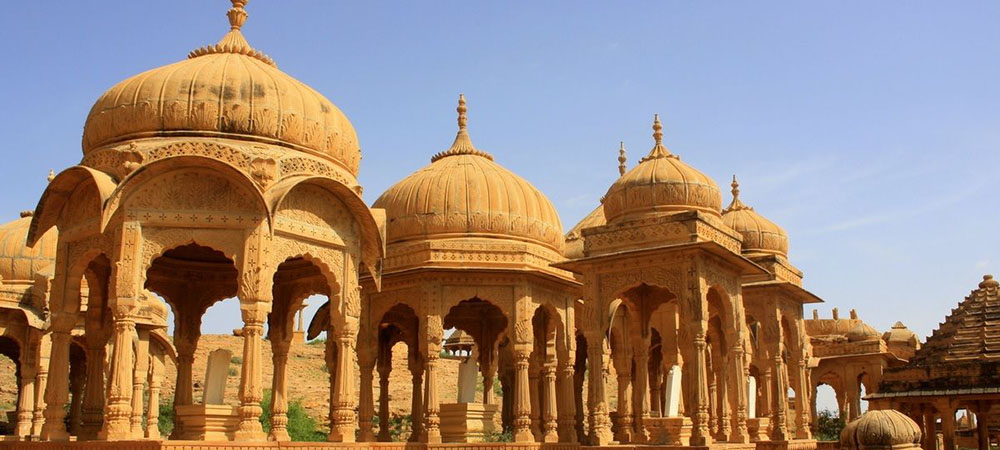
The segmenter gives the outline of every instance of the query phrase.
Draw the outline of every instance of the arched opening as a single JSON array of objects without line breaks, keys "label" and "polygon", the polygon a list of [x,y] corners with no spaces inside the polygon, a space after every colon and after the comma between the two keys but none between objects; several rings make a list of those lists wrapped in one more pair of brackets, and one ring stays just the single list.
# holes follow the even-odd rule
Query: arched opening
[{"label": "arched opening", "polygon": [[[240,366],[243,362],[242,343],[239,338],[214,336],[208,342],[202,339],[203,333],[231,334],[243,327],[237,298],[238,272],[233,261],[220,251],[194,243],[190,243],[169,249],[153,260],[146,272],[145,288],[165,300],[174,318],[173,339],[177,352],[177,372],[173,400],[173,426],[170,430],[169,439],[199,439],[201,435],[198,423],[205,414],[206,405],[227,409],[229,414],[237,414]],[[231,438],[224,433],[214,435],[215,439],[223,440]],[[170,412],[168,399],[164,404],[166,412]]]},{"label": "arched opening", "polygon": [[[514,367],[512,349],[509,340],[504,339],[507,329],[508,319],[501,309],[487,300],[475,297],[462,301],[449,309],[443,320],[443,330],[455,329],[455,333],[462,332],[472,340],[459,364],[466,364],[464,372],[459,368],[458,390],[455,403],[440,403],[442,440],[446,442],[461,442],[478,441],[498,432],[495,426],[496,416],[500,414],[502,427],[513,427],[513,395]],[[466,431],[451,432],[448,426],[452,420],[459,421],[464,419],[468,425]],[[498,400],[494,391],[494,381],[498,375],[501,382],[501,405],[497,405]],[[477,401],[477,386],[482,383],[482,401]],[[506,417],[508,410],[511,414],[508,422]]]},{"label": "arched opening", "polygon": [[589,416],[584,398],[587,378],[587,357],[588,345],[583,333],[578,331],[575,336],[576,346],[576,351],[574,365],[573,387],[575,411],[575,426],[577,437],[577,442],[586,442],[587,420]]},{"label": "arched opening", "polygon": [[[419,329],[419,320],[413,309],[408,305],[400,303],[395,305],[384,313],[378,325],[378,348],[376,354],[376,367],[379,378],[378,392],[377,439],[382,442],[399,441],[417,442],[422,428],[422,416],[423,364],[418,341]],[[409,376],[398,374],[392,378],[392,368],[401,366],[409,368]],[[446,351],[453,349],[460,344],[453,343],[451,347],[445,342]],[[391,404],[397,399],[395,409]]]},{"label": "arched opening", "polygon": [[532,318],[533,338],[533,349],[529,358],[529,387],[531,399],[531,430],[537,442],[554,442],[558,440],[557,427],[556,373],[557,365],[557,330],[559,326],[559,316],[552,307],[543,306],[537,308]]}]

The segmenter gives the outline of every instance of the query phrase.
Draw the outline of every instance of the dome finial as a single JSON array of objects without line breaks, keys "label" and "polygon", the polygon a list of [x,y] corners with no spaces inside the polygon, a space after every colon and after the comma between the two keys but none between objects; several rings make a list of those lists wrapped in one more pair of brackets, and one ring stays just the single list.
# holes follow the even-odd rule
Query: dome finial
[{"label": "dome finial", "polygon": [[639,160],[639,164],[649,160],[669,157],[672,158],[679,158],[675,155],[671,154],[667,148],[662,143],[662,139],[663,135],[662,130],[662,126],[658,114],[654,114],[654,121],[652,127],[654,131],[653,135],[655,143],[653,148],[648,155]]},{"label": "dome finial", "polygon": [[432,163],[448,156],[466,154],[482,156],[492,160],[493,158],[490,154],[476,149],[472,142],[467,130],[467,108],[464,94],[460,94],[456,110],[458,114],[458,123],[459,129],[455,139],[452,145],[448,150],[435,154],[431,159]]},{"label": "dome finial", "polygon": [[48,174],[47,177],[47,181],[50,183],[54,180],[55,176],[54,170],[50,169]]},{"label": "dome finial", "polygon": [[272,59],[266,55],[252,48],[240,31],[248,16],[244,8],[249,0],[231,0],[232,6],[226,13],[230,24],[230,29],[217,44],[204,47],[195,50],[189,53],[188,58],[193,58],[209,54],[232,53],[245,55],[259,60],[269,65],[277,67]]},{"label": "dome finial", "polygon": [[464,97],[464,94],[460,94],[458,102],[458,107],[455,109],[458,113],[458,122],[459,130],[465,130],[467,123],[467,112],[466,101]]},{"label": "dome finial", "polygon": [[620,141],[619,155],[618,158],[619,165],[618,167],[620,175],[624,175],[626,171],[626,152],[623,141]]},{"label": "dome finial", "polygon": [[231,30],[239,30],[245,22],[247,15],[244,8],[248,0],[231,0],[233,7],[226,12],[229,19]]},{"label": "dome finial", "polygon": [[732,190],[731,190],[733,198],[729,206],[724,210],[723,209],[723,214],[731,211],[735,211],[739,210],[746,209],[752,210],[753,208],[746,205],[739,199],[740,190],[739,187],[739,183],[735,174],[734,174],[732,179],[731,186]]}]

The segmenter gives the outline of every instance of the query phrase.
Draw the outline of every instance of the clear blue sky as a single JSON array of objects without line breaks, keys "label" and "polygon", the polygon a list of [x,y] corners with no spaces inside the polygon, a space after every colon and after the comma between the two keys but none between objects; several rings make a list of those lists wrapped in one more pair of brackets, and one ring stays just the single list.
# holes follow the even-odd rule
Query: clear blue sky
[{"label": "clear blue sky", "polygon": [[[805,286],[828,301],[820,310],[856,308],[863,319],[883,331],[898,319],[925,337],[986,272],[1000,273],[997,196],[1000,150],[1000,2],[860,1],[824,2],[354,2],[254,0],[244,30],[251,44],[275,58],[280,68],[324,93],[347,114],[358,131],[364,154],[361,177],[369,203],[394,182],[422,166],[454,139],[456,95],[462,91],[468,97],[470,128],[475,144],[543,190],[557,207],[566,230],[592,209],[616,177],[617,142],[625,140],[631,164],[651,147],[652,113],[661,113],[667,145],[683,159],[714,178],[727,194],[730,175],[740,175],[744,201],[786,228],[791,236],[791,260],[805,272]],[[1,166],[0,218],[15,219],[20,210],[34,208],[49,168],[59,170],[79,162],[81,129],[90,106],[104,90],[130,75],[184,58],[189,50],[218,41],[227,28],[227,1],[176,1],[8,2],[0,19],[0,128],[7,162]],[[232,308],[210,312],[226,320],[208,320],[208,332],[226,332],[240,324]]]}]

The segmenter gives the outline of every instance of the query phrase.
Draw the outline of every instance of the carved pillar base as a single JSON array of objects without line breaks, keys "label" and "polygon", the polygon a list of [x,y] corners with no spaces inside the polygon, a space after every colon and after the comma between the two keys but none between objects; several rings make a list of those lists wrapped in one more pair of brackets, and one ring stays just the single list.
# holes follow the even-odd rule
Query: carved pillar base
[{"label": "carved pillar base", "polygon": [[[242,335],[244,343],[243,350],[243,361],[241,377],[240,394],[241,406],[237,409],[240,419],[238,427],[234,435],[235,441],[261,441],[267,439],[259,419],[262,412],[260,404],[262,400],[262,340],[261,336],[264,322],[267,312],[264,308],[241,306],[244,324]],[[242,298],[243,303],[248,301]]]}]

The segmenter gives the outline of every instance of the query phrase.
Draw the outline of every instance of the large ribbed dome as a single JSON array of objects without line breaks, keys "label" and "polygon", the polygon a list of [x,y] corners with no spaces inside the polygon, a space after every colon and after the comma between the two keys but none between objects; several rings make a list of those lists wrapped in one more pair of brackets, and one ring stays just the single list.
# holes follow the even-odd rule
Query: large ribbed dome
[{"label": "large ribbed dome", "polygon": [[706,175],[681,161],[662,144],[662,127],[657,116],[653,124],[655,145],[647,156],[641,159],[638,165],[624,174],[610,187],[602,202],[608,223],[629,219],[637,219],[664,213],[696,210],[719,216],[721,208],[721,193],[715,182]]},{"label": "large ribbed dome", "polygon": [[26,247],[26,239],[32,217],[31,211],[27,211],[22,213],[19,219],[0,225],[0,275],[4,283],[19,282],[33,282],[35,274],[49,266],[55,263],[58,235],[54,228],[47,231],[38,241],[34,247]]},{"label": "large ribbed dome", "polygon": [[451,148],[434,156],[430,164],[405,178],[390,188],[375,201],[373,208],[385,208],[387,219],[387,244],[435,238],[466,237],[498,237],[538,243],[560,252],[563,240],[561,223],[553,205],[541,192],[527,181],[493,161],[492,156],[474,147],[465,127],[465,99],[460,97],[459,110],[459,132]]},{"label": "large ribbed dome", "polygon": [[206,136],[263,141],[291,147],[335,162],[357,176],[361,155],[356,132],[344,114],[324,96],[278,69],[270,58],[253,49],[239,31],[247,16],[243,9],[247,0],[235,0],[228,14],[232,28],[219,43],[193,51],[186,60],[147,71],[122,81],[103,94],[93,106],[87,118],[83,138],[84,154],[101,147],[135,138],[161,136]]},{"label": "large ribbed dome", "polygon": [[734,175],[732,185],[733,201],[723,212],[723,222],[728,226],[741,234],[743,238],[742,247],[743,253],[761,253],[776,254],[787,257],[789,244],[787,233],[778,225],[758,213],[751,207],[744,204],[739,198],[739,185]]}]

